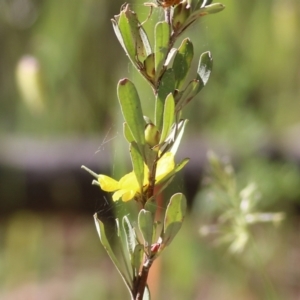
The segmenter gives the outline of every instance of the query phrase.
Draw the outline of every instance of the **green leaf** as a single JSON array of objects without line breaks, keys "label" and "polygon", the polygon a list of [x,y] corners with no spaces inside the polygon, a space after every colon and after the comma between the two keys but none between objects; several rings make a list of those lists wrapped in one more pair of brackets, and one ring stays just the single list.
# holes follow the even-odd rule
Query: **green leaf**
[{"label": "green leaf", "polygon": [[181,227],[186,213],[186,206],[187,208],[186,200],[185,196],[181,193],[177,193],[172,196],[168,205],[167,208],[164,221],[164,231],[162,239],[162,243],[163,247],[168,246],[176,235]]},{"label": "green leaf", "polygon": [[152,52],[150,43],[146,33],[139,21],[135,12],[131,11],[128,4],[126,4],[119,15],[112,20],[114,30],[117,36],[117,37],[125,51],[135,66],[139,69],[141,68],[141,64],[138,63],[145,60],[144,59]]},{"label": "green leaf", "polygon": [[173,144],[170,150],[169,151],[173,153],[175,157],[175,155],[179,147],[181,140],[182,139],[186,124],[187,124],[188,120],[187,119],[185,120],[181,120],[177,125],[178,127],[176,131],[176,136],[175,136]]},{"label": "green leaf", "polygon": [[187,105],[201,90],[207,83],[211,74],[213,61],[210,52],[205,52],[200,56],[197,72],[197,79],[190,81],[186,88],[181,92],[177,94],[175,99],[176,101],[176,112],[178,112],[183,109],[183,107]]},{"label": "green leaf", "polygon": [[143,245],[139,244],[137,244],[134,249],[134,252],[132,254],[131,261],[134,272],[134,276],[137,277],[139,273],[139,272],[142,262],[144,252],[144,248]]},{"label": "green leaf", "polygon": [[[210,0],[206,1],[202,1],[206,3],[202,3],[201,8],[199,10],[201,10],[205,15],[217,13],[223,10],[225,7],[223,4],[219,3],[213,3],[212,4],[213,0]],[[194,13],[197,13],[198,10],[196,10],[195,9]]]},{"label": "green leaf", "polygon": [[157,152],[152,150],[149,146],[146,145],[144,148],[144,152],[145,162],[147,165],[149,170],[152,170],[153,166],[154,163],[157,158]]},{"label": "green leaf", "polygon": [[133,39],[132,34],[131,28],[128,17],[128,6],[126,6],[121,12],[118,19],[118,23],[117,23],[113,20],[112,19],[114,29],[117,36],[120,42],[120,37],[122,41],[121,45],[123,46],[123,47],[126,53],[134,65],[136,66],[136,46]]},{"label": "green leaf", "polygon": [[144,207],[145,207],[146,210],[151,212],[153,216],[155,215],[157,208],[157,200],[153,197],[150,199],[148,199]]},{"label": "green leaf", "polygon": [[143,157],[138,146],[135,142],[134,142],[130,144],[130,153],[132,162],[133,170],[135,174],[136,178],[140,188],[141,193],[142,193],[144,177],[144,162]]},{"label": "green leaf", "polygon": [[[213,64],[213,60],[210,52],[208,51],[209,52],[202,53],[201,57],[200,57],[197,73],[203,84],[204,87],[207,83],[209,79],[212,69]],[[202,88],[201,86],[200,89]]]},{"label": "green leaf", "polygon": [[147,57],[144,61],[144,72],[146,72],[147,76],[151,79],[155,78],[155,57],[154,53],[153,53],[148,56]]},{"label": "green leaf", "polygon": [[203,86],[202,81],[198,79],[199,80],[195,79],[191,81],[190,81],[186,88],[180,94],[176,94],[179,96],[175,98],[181,97],[178,99],[180,100],[176,99],[176,112],[178,112],[184,108],[198,93],[201,89],[200,90],[200,86]]},{"label": "green leaf", "polygon": [[145,144],[144,128],[145,124],[142,111],[140,100],[136,89],[134,85],[130,80],[125,78],[119,81],[117,89],[118,95],[119,100],[123,115],[126,122],[134,139],[139,146]]},{"label": "green leaf", "polygon": [[176,6],[173,11],[172,24],[173,31],[177,34],[178,31],[179,33],[182,26],[183,26],[193,10],[190,4],[186,1],[183,1],[177,5]]},{"label": "green leaf", "polygon": [[175,102],[172,93],[171,93],[167,96],[164,107],[163,120],[163,126],[159,143],[161,143],[165,140],[169,133],[171,128],[174,121],[175,115]]},{"label": "green leaf", "polygon": [[162,129],[163,123],[163,117],[165,101],[166,98],[169,94],[174,92],[175,88],[175,78],[173,69],[168,69],[164,74],[161,79],[160,84],[158,89],[158,93],[156,97],[155,110],[155,124],[161,132]]},{"label": "green leaf", "polygon": [[185,158],[185,159],[180,162],[180,163],[176,165],[174,169],[160,181],[160,185],[161,184],[165,182],[171,178],[178,172],[183,169],[185,165],[189,162],[189,158]]},{"label": "green leaf", "polygon": [[139,24],[140,35],[143,45],[143,46],[145,50],[146,56],[149,56],[152,52],[152,50],[151,45],[146,32],[143,27]]},{"label": "green leaf", "polygon": [[213,1],[214,0],[200,0],[196,3],[195,8],[195,10],[197,10],[206,6],[210,5]]},{"label": "green leaf", "polygon": [[128,251],[130,255],[132,255],[135,249],[137,244],[135,232],[127,216],[124,216],[122,220],[123,229],[126,237],[126,242]]},{"label": "green leaf", "polygon": [[192,42],[189,40],[191,39],[185,38],[182,43],[178,49],[178,51],[174,59],[173,66],[175,77],[175,87],[176,89],[180,89],[183,85],[186,77],[191,67],[191,63],[194,55],[194,51]]},{"label": "green leaf", "polygon": [[122,47],[127,55],[129,56],[128,52],[125,46],[123,38],[118,25],[119,16],[115,16],[116,19],[111,19],[111,20],[115,34]]},{"label": "green leaf", "polygon": [[131,143],[135,141],[135,140],[126,122],[124,122],[123,125],[123,134],[128,143]]},{"label": "green leaf", "polygon": [[106,234],[105,225],[102,221],[98,220],[97,213],[95,214],[94,215],[94,219],[97,231],[101,242],[115,266],[125,283],[130,293],[131,294],[132,294],[131,289],[132,291],[132,279],[129,273],[125,273],[115,255],[113,251],[110,243],[107,238]]},{"label": "green leaf", "polygon": [[[151,52],[151,47],[149,51],[149,49],[150,45],[145,31],[144,31],[140,25],[139,21],[138,21],[136,13],[135,13],[129,9],[129,5],[127,4],[124,10],[127,19],[127,23],[130,29],[132,42],[134,46],[135,55],[138,59],[143,61]],[[144,41],[147,43],[147,49],[145,48]],[[143,38],[142,39],[141,34],[143,34]]]},{"label": "green leaf", "polygon": [[173,171],[174,174],[182,170],[189,161],[190,159],[188,158],[183,159],[179,164],[177,164]]},{"label": "green leaf", "polygon": [[156,80],[159,78],[160,74],[165,62],[167,56],[169,45],[170,32],[170,28],[169,24],[166,23],[168,22],[159,22],[156,24],[155,31],[155,47],[154,51],[155,55],[155,68]]},{"label": "green leaf", "polygon": [[219,3],[213,3],[215,4],[207,5],[199,9],[197,9],[191,13],[189,17],[183,25],[180,31],[181,32],[183,31],[194,22],[199,18],[207,15],[217,13],[223,10],[225,7],[223,4]]},{"label": "green leaf", "polygon": [[138,219],[138,225],[143,237],[144,241],[144,245],[146,253],[149,255],[151,251],[152,240],[153,232],[153,222],[154,222],[152,213],[151,212],[144,209],[143,209],[139,212]]}]

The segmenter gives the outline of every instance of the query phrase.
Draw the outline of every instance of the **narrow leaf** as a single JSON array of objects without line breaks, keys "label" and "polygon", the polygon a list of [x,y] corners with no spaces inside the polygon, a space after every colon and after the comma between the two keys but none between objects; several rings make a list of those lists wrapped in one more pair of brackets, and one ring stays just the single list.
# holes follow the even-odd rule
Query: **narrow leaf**
[{"label": "narrow leaf", "polygon": [[186,200],[185,196],[181,193],[177,193],[172,196],[168,205],[167,208],[164,221],[164,228],[163,241],[162,243],[164,247],[170,244],[173,239],[176,235],[181,227],[183,221],[186,213],[186,206],[187,208]]},{"label": "narrow leaf", "polygon": [[161,133],[161,137],[159,143],[161,143],[165,140],[169,133],[171,128],[174,121],[175,113],[175,103],[173,95],[171,93],[167,96],[164,107],[163,120],[163,127]]},{"label": "narrow leaf", "polygon": [[163,123],[163,116],[165,100],[166,98],[169,94],[174,92],[175,86],[175,80],[174,73],[173,69],[168,69],[164,74],[161,79],[159,88],[158,89],[158,93],[156,98],[155,109],[155,124],[161,132],[162,129]]},{"label": "narrow leaf", "polygon": [[146,210],[151,212],[153,216],[155,215],[157,208],[157,200],[153,197],[150,199],[148,199],[144,207],[145,207]]},{"label": "narrow leaf", "polygon": [[187,120],[183,120],[178,124],[177,124],[178,126],[176,134],[173,145],[172,146],[170,150],[174,155],[174,157],[179,147],[181,140],[182,139],[186,124],[187,124],[188,120],[186,119]]},{"label": "narrow leaf", "polygon": [[133,170],[135,174],[136,178],[140,188],[141,193],[143,188],[144,174],[144,162],[143,157],[138,146],[135,142],[134,142],[130,144],[130,154],[132,162]]},{"label": "narrow leaf", "polygon": [[144,48],[145,48],[146,55],[149,56],[152,52],[151,45],[146,32],[142,26],[140,25],[139,24],[140,32],[140,36],[142,40]]},{"label": "narrow leaf", "polygon": [[[136,13],[130,10],[129,8],[129,4],[127,4],[124,10],[126,18],[127,18],[127,23],[130,29],[132,42],[134,47],[135,55],[139,60],[143,60],[151,53],[151,49],[149,54],[148,49],[146,50],[144,45],[144,41],[147,41],[149,45],[149,42],[145,32],[140,25]],[[143,38],[142,40],[141,33],[143,34]]]},{"label": "narrow leaf", "polygon": [[157,152],[152,150],[152,149],[148,147],[150,146],[145,146],[144,149],[144,154],[145,162],[147,165],[149,170],[152,170],[153,166],[153,163],[154,165],[156,158],[157,160]]},{"label": "narrow leaf", "polygon": [[94,215],[94,219],[97,231],[101,242],[115,266],[125,283],[127,287],[131,294],[132,287],[131,286],[131,281],[130,274],[125,273],[116,257],[106,236],[105,229],[105,224],[97,218],[97,213],[95,214]]},{"label": "narrow leaf", "polygon": [[143,236],[144,242],[145,251],[149,254],[151,250],[152,239],[153,233],[153,222],[154,222],[152,213],[151,212],[144,209],[143,209],[139,212],[138,219],[138,225],[141,232]]},{"label": "narrow leaf", "polygon": [[194,51],[192,41],[191,43],[190,39],[186,38],[187,39],[184,39],[178,50],[174,59],[173,66],[175,77],[175,87],[176,89],[180,89],[184,83],[186,77],[190,69],[192,60],[194,55]]},{"label": "narrow leaf", "polygon": [[134,272],[135,277],[137,277],[139,273],[139,272],[142,262],[144,252],[144,248],[143,245],[139,244],[137,244],[134,249],[134,252],[132,254],[131,261]]},{"label": "narrow leaf", "polygon": [[189,162],[189,158],[185,158],[185,159],[180,162],[180,163],[176,165],[174,169],[160,181],[160,184],[165,182],[171,178],[178,172],[183,169],[185,165]]},{"label": "narrow leaf", "polygon": [[180,100],[176,99],[176,112],[178,112],[184,108],[197,94],[201,89],[200,90],[200,86],[204,86],[202,82],[202,80],[198,80],[197,79],[190,81],[186,88],[179,94],[177,95],[181,97],[178,99]]},{"label": "narrow leaf", "polygon": [[[125,46],[123,38],[118,25],[117,21],[115,19],[111,19],[111,20],[115,34],[119,42],[127,55],[129,56],[129,55]],[[117,18],[119,18],[119,16],[114,17]]]},{"label": "narrow leaf", "polygon": [[123,115],[126,122],[129,128],[134,139],[139,145],[145,145],[144,128],[145,124],[142,111],[140,100],[136,89],[134,84],[128,79],[123,79],[119,81],[117,89],[118,95],[119,100]]},{"label": "narrow leaf", "polygon": [[197,72],[202,81],[204,86],[206,85],[209,79],[212,69],[213,64],[213,60],[210,52],[209,51],[202,54],[200,58],[198,67]]},{"label": "narrow leaf", "polygon": [[196,5],[195,8],[195,10],[197,10],[206,6],[210,5],[213,1],[214,0],[199,0]]},{"label": "narrow leaf", "polygon": [[123,48],[130,59],[135,66],[140,70],[142,66],[141,62],[143,62],[147,56],[152,53],[150,42],[144,29],[141,25],[139,21],[135,12],[130,9],[129,4],[126,4],[119,14],[112,20],[113,28],[118,39]]},{"label": "narrow leaf", "polygon": [[123,134],[125,138],[128,142],[129,143],[131,143],[135,141],[135,140],[126,122],[124,122],[123,125]]},{"label": "narrow leaf", "polygon": [[170,29],[170,25],[165,22],[158,22],[155,28],[155,50],[154,48],[155,56],[155,63],[156,79],[158,79],[163,66],[164,66],[165,58],[166,60],[169,45]]},{"label": "narrow leaf", "polygon": [[[135,66],[136,66],[136,46],[132,36],[132,33],[130,25],[128,18],[128,6],[126,6],[121,12],[119,16],[118,23],[118,28],[122,38],[123,43],[123,47],[128,56]],[[115,31],[116,33],[116,28]]]},{"label": "narrow leaf", "polygon": [[189,17],[185,22],[181,29],[181,33],[183,31],[194,22],[199,18],[207,15],[217,13],[223,10],[225,7],[223,4],[219,3],[213,3],[215,4],[208,5],[199,9],[195,10]]},{"label": "narrow leaf", "polygon": [[132,255],[135,249],[137,243],[134,229],[133,229],[131,224],[127,216],[124,216],[122,222],[123,228],[126,238],[126,242],[128,251],[130,255]]},{"label": "narrow leaf", "polygon": [[151,79],[155,78],[155,57],[154,53],[153,53],[148,56],[147,57],[144,61],[144,70],[149,78]]}]

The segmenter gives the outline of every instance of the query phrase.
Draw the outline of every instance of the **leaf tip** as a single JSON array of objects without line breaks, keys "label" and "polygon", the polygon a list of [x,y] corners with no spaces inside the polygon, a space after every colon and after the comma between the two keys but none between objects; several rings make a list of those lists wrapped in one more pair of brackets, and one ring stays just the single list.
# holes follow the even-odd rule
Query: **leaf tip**
[{"label": "leaf tip", "polygon": [[119,81],[120,86],[121,85],[125,85],[129,80],[126,78],[122,79]]}]

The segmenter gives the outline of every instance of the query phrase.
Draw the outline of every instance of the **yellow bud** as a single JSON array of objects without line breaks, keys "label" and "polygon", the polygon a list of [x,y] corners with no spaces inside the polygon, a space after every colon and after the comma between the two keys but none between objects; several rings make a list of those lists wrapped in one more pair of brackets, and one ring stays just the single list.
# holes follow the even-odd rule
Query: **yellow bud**
[{"label": "yellow bud", "polygon": [[151,147],[153,147],[159,143],[160,137],[160,133],[157,127],[152,123],[148,123],[145,128],[145,139],[147,144]]}]

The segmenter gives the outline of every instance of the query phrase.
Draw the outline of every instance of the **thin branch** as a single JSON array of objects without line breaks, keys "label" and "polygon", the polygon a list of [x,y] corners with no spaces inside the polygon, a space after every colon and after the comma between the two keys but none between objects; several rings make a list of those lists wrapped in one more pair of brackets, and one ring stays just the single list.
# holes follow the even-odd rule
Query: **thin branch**
[{"label": "thin branch", "polygon": [[150,267],[152,266],[153,260],[149,258],[146,257],[145,260],[146,260],[139,275],[137,279],[136,284],[134,287],[134,292],[135,300],[142,300],[147,283]]}]

